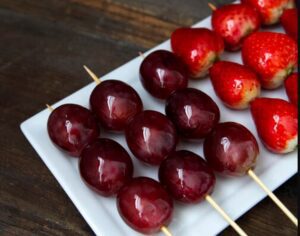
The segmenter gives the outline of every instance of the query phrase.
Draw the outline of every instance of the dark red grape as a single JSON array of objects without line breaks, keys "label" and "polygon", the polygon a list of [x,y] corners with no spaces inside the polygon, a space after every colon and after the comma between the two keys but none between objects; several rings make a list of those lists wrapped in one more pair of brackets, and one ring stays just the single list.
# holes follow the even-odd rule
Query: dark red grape
[{"label": "dark red grape", "polygon": [[184,89],[178,90],[171,94],[167,100],[166,109],[166,113],[167,115],[175,125],[179,134],[185,138],[190,139],[199,139],[203,138],[209,134],[219,121],[220,117],[220,113],[219,109],[217,105],[208,95],[204,93],[199,90],[192,88],[186,88]]},{"label": "dark red grape", "polygon": [[140,79],[145,89],[152,95],[157,98],[165,99],[174,91],[182,88],[186,88],[188,83],[188,74],[187,69],[181,59],[171,52],[164,50],[158,50],[149,54],[143,61],[140,67]]},{"label": "dark red grape", "polygon": [[135,115],[142,111],[143,105],[141,100],[138,94],[132,87],[125,83],[121,81],[117,80],[106,80],[97,85],[91,94],[90,99],[90,103],[92,111],[96,114],[101,126],[108,130],[113,131],[120,131],[124,130],[130,120]]},{"label": "dark red grape", "polygon": [[172,195],[175,200],[186,203],[196,203],[200,201],[205,198],[205,196],[212,193],[216,180],[214,174],[212,170],[202,158],[196,154],[192,152],[184,150],[180,150],[172,153],[169,157],[162,162],[159,171],[159,178],[161,183],[167,188],[168,192]]},{"label": "dark red grape", "polygon": [[207,161],[211,168],[216,171],[225,175],[240,176],[246,174],[248,170],[254,167],[256,162],[257,157],[259,153],[259,148],[256,140],[252,133],[245,127],[240,124],[233,122],[225,122],[217,125],[213,131],[204,141],[204,154]]},{"label": "dark red grape", "polygon": [[172,199],[167,192],[162,186],[161,184],[153,179],[146,177],[139,177],[135,178],[121,189],[117,197],[117,204],[118,210],[121,216],[126,223],[135,230],[141,233],[146,234],[151,234],[159,232],[162,227],[168,225],[171,220],[172,215],[173,211],[173,203]]},{"label": "dark red grape", "polygon": [[70,154],[72,156],[79,156],[84,147],[93,141],[99,136],[100,132],[96,119],[92,113],[87,109],[79,105],[73,104],[65,104],[58,107],[52,111],[48,119],[47,127],[49,136],[52,141],[59,147]]},{"label": "dark red grape", "polygon": [[133,172],[133,164],[131,159],[129,155],[125,149],[118,143],[110,139],[105,139],[101,138],[103,139],[98,139],[86,147],[82,152],[79,164],[80,173],[83,179],[87,185],[100,194],[104,196],[110,196],[116,194],[124,184],[125,184],[132,178]]},{"label": "dark red grape", "polygon": [[164,115],[156,111],[147,110],[142,112],[135,116],[129,124],[126,129],[126,139],[128,146],[133,154],[140,160],[146,163],[153,165],[159,165],[171,152],[175,150],[177,142],[177,137],[176,130],[174,126],[170,120]]}]

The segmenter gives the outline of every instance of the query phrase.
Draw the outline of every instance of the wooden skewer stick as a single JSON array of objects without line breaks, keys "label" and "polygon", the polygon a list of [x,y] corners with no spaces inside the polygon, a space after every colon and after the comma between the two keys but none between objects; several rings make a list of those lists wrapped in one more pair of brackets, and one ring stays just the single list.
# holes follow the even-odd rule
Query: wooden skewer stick
[{"label": "wooden skewer stick", "polygon": [[100,80],[95,74],[95,73],[90,70],[87,66],[83,65],[84,68],[91,77],[95,82],[96,84],[100,84],[101,81]]},{"label": "wooden skewer stick", "polygon": [[165,235],[166,236],[172,236],[172,234],[166,226],[162,226],[161,229],[161,230]]},{"label": "wooden skewer stick", "polygon": [[250,169],[248,172],[248,175],[264,190],[273,201],[284,213],[297,227],[298,225],[298,220],[287,208],[276,196],[273,192],[269,190],[269,189],[260,179],[254,172],[254,171]]},{"label": "wooden skewer stick", "polygon": [[209,8],[213,11],[217,10],[216,6],[213,4],[212,3],[208,3]]},{"label": "wooden skewer stick", "polygon": [[237,223],[230,218],[227,214],[215,201],[210,195],[208,195],[204,198],[213,206],[211,207],[215,208],[223,217],[234,229],[240,236],[247,236],[247,235],[240,227]]},{"label": "wooden skewer stick", "polygon": [[51,105],[47,104],[46,103],[46,107],[52,112],[54,109]]}]

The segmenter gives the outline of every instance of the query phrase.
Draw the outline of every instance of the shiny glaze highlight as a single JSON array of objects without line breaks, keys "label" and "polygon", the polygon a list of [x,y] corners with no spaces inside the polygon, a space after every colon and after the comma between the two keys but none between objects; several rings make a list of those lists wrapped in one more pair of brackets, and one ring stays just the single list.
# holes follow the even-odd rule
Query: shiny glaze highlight
[{"label": "shiny glaze highlight", "polygon": [[90,103],[92,111],[96,114],[101,126],[108,130],[113,131],[120,131],[124,130],[130,120],[143,109],[143,105],[141,100],[139,96],[135,90],[130,86],[122,81],[116,80],[106,80],[97,85],[92,92],[90,98]]},{"label": "shiny glaze highlight", "polygon": [[165,99],[174,91],[178,89],[187,87],[188,81],[188,74],[187,69],[183,63],[176,55],[171,52],[164,50],[158,50],[153,52],[146,56],[142,63],[140,67],[140,79],[145,89],[152,95],[157,98]]},{"label": "shiny glaze highlight", "polygon": [[218,124],[210,135],[204,140],[204,144],[203,148],[205,157],[210,167],[215,171],[225,175],[237,176],[241,176],[246,174],[248,170],[255,167],[256,160],[258,156],[259,152],[258,144],[255,138],[251,132],[245,127],[238,123],[232,122],[226,122]]},{"label": "shiny glaze highlight", "polygon": [[100,132],[96,119],[92,113],[87,109],[79,105],[73,104],[65,104],[58,107],[52,111],[48,119],[47,126],[49,136],[52,141],[59,147],[68,153],[69,155],[77,157],[79,156],[84,147],[93,141],[99,136]]},{"label": "shiny glaze highlight", "polygon": [[178,90],[171,94],[167,100],[165,110],[167,115],[170,119],[175,125],[179,134],[183,137],[189,139],[199,139],[203,138],[211,132],[215,125],[219,122],[220,116],[220,112],[218,107],[216,103],[206,94],[199,90],[192,88],[187,88],[185,89]]},{"label": "shiny glaze highlight", "polygon": [[79,164],[79,168],[81,176],[85,183],[95,191],[104,196],[109,196],[117,194],[121,187],[125,184],[132,178],[133,172],[133,164],[131,159],[129,155],[125,149],[118,143],[110,139],[101,138],[92,143],[83,150],[81,156]]},{"label": "shiny glaze highlight", "polygon": [[246,4],[229,4],[221,7],[212,12],[212,16],[211,21],[214,31],[218,33],[223,39],[225,44],[225,48],[230,51],[234,51],[240,49],[244,38],[250,34],[256,31],[260,28],[260,17],[257,11],[252,7]]},{"label": "shiny glaze highlight", "polygon": [[117,204],[118,210],[121,216],[126,223],[131,227],[137,231],[144,234],[153,234],[159,232],[162,226],[167,226],[171,220],[173,212],[173,203],[172,199],[167,192],[162,186],[161,184],[153,179],[146,177],[139,177],[133,179],[130,183],[124,186],[120,191],[117,197]]},{"label": "shiny glaze highlight", "polygon": [[298,110],[296,106],[282,99],[272,98],[265,98],[261,97],[254,100],[251,104],[250,108],[252,116],[256,126],[257,131],[264,145],[271,151],[275,153],[287,153],[293,151],[297,147],[298,141]]},{"label": "shiny glaze highlight", "polygon": [[185,203],[195,203],[199,202],[205,198],[205,196],[212,193],[216,180],[214,174],[212,170],[201,157],[194,153],[189,151],[183,150],[182,150],[171,153],[167,159],[163,161],[159,169],[159,180],[166,188],[175,200]]},{"label": "shiny glaze highlight", "polygon": [[126,129],[126,139],[128,146],[133,154],[140,160],[146,163],[153,165],[159,165],[173,150],[174,152],[177,142],[177,137],[176,130],[173,124],[166,116],[161,113],[154,111],[147,110],[142,112],[135,116],[129,124]]}]

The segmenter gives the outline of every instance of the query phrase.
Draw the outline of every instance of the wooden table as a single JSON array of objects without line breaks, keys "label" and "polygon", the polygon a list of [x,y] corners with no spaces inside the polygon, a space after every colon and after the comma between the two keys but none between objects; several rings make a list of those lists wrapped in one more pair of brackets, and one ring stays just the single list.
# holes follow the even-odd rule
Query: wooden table
[{"label": "wooden table", "polygon": [[[0,0],[0,104],[1,108],[0,119],[0,235],[94,235],[91,230],[39,157],[21,133],[19,125],[22,121],[43,109],[46,103],[54,103],[89,83],[90,79],[82,68],[83,64],[89,65],[98,75],[102,75],[121,65],[136,56],[139,51],[144,51],[167,39],[172,31],[179,26],[188,26],[204,18],[211,13],[205,1],[193,0],[170,0],[166,1],[142,0]],[[296,235],[296,230],[294,226],[269,199],[265,199],[237,221],[249,235]],[[295,176],[274,192],[294,214],[296,211],[297,181]],[[235,235],[234,231],[229,227],[220,235]],[[230,1],[213,1],[219,5]]]}]

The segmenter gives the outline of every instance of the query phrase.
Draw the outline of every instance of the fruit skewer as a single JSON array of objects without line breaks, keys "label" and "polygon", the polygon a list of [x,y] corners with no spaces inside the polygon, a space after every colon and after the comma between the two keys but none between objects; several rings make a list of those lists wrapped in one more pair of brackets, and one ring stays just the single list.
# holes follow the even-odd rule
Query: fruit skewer
[{"label": "fruit skewer", "polygon": [[[84,65],[83,67],[95,82],[97,85],[101,83],[100,79],[96,76],[97,75],[86,66]],[[168,227],[164,225],[159,229],[167,236],[172,236],[172,234],[168,228]],[[119,211],[119,213],[123,215],[124,213],[125,212]],[[127,219],[125,218],[127,217],[123,216],[122,215],[123,219]],[[118,199],[118,203],[120,203],[120,199],[119,201]],[[135,230],[138,230],[136,227]],[[118,197],[119,195],[121,194],[118,194]],[[122,197],[123,195],[121,193]],[[129,222],[127,218],[128,223]],[[130,182],[129,185],[130,187]],[[122,192],[122,190],[120,191]],[[133,224],[132,222],[131,224]],[[126,185],[125,186],[126,188]],[[118,198],[119,199],[119,197]]]},{"label": "fruit skewer", "polygon": [[[170,52],[166,51],[158,50],[151,53],[145,57],[143,53],[139,53],[143,61],[140,68],[140,79],[147,80],[150,85],[156,79],[159,81],[165,80],[167,85],[170,79],[177,81],[180,79],[179,75],[184,75],[183,71],[179,65],[180,60],[176,61],[176,56]],[[205,199],[214,207],[225,219],[240,235],[247,235],[227,214],[215,201],[210,195],[206,195]],[[196,93],[196,96],[201,100],[206,100],[210,98],[208,96],[199,91],[194,89],[191,92],[190,89],[183,88],[181,86],[173,91],[173,96],[179,89],[182,92]],[[147,91],[156,98],[155,90],[150,90],[145,86],[144,86]],[[164,70],[165,72],[160,74],[156,72],[156,67],[160,68],[160,70]],[[166,98],[170,99],[171,93],[166,93],[164,97],[158,97],[161,98]],[[168,59],[173,57],[172,61],[173,63],[166,59],[165,55],[169,55]],[[177,76],[175,78],[171,76],[170,77],[164,76],[168,74]],[[197,136],[202,135],[203,130],[199,130],[200,134],[196,135]],[[162,89],[156,84],[156,90]],[[143,70],[147,67],[147,73]],[[178,100],[187,100],[182,98]],[[219,112],[213,110],[217,113]],[[191,136],[190,134],[186,136]],[[165,85],[163,88],[165,89]],[[218,116],[216,113],[216,117]]]},{"label": "fruit skewer", "polygon": [[[205,198],[212,206],[217,212],[221,214],[226,221],[235,229],[238,234],[242,236],[246,236],[247,235],[239,226],[236,222],[231,219],[228,215],[216,202],[210,195],[207,195]],[[100,81],[95,73],[91,71],[88,67],[84,66],[84,67],[88,73],[97,84],[101,83],[100,82]],[[164,226],[161,228],[161,232],[162,231],[167,235],[164,231],[168,232],[168,228]],[[144,54],[140,53],[141,57],[144,58]]]},{"label": "fruit skewer", "polygon": [[[256,175],[253,171],[254,170],[250,169],[249,170],[247,173],[253,180],[257,182],[269,196],[280,209],[291,219],[293,223],[297,225],[297,220],[291,213],[279,200],[262,182]],[[175,96],[176,92],[174,92],[170,97]],[[185,101],[187,100],[182,98],[178,100]],[[146,60],[144,56],[142,56],[144,60]],[[242,67],[241,65],[238,66]],[[175,115],[178,116],[178,115],[179,114]],[[183,89],[182,91],[184,91]]]},{"label": "fruit skewer", "polygon": [[185,204],[197,204],[204,200],[206,200],[236,231],[240,235],[247,235],[227,214],[216,202],[211,195],[215,186],[216,178],[213,171],[201,157],[194,153],[186,150],[180,150],[172,153],[161,163],[159,170],[159,181],[163,184],[174,199]]},{"label": "fruit skewer", "polygon": [[[129,148],[136,158],[150,165],[159,165],[176,147],[178,140],[176,130],[172,122],[163,114],[159,112],[151,110],[145,110],[143,111],[139,110],[130,118],[128,122],[122,122],[127,125],[121,130],[125,132],[126,141]],[[118,95],[113,100],[115,105],[109,104],[113,108],[109,108],[108,102],[110,98],[115,96],[113,91],[108,91],[105,96],[99,97],[95,101],[103,104],[101,111],[102,110],[109,110],[117,116],[119,112],[116,110],[124,110],[128,103],[132,104],[132,100],[126,100],[128,96],[124,98],[124,93],[119,96]],[[89,68],[87,71],[97,83],[99,79],[97,77]],[[94,91],[98,88],[99,91],[101,85],[97,85]],[[110,115],[107,120],[112,119]],[[101,92],[105,92],[103,88]],[[135,90],[130,87],[133,91]],[[105,81],[101,83],[102,85]],[[106,112],[102,112],[102,114]]]},{"label": "fruit skewer", "polygon": [[213,170],[220,173],[220,174],[232,176],[238,176],[249,175],[268,195],[273,201],[295,225],[298,226],[298,220],[287,208],[268,188],[263,182],[255,173],[253,169],[255,166],[259,151],[257,142],[254,136],[247,128],[240,124],[233,122],[227,122],[223,123],[219,123],[211,134],[210,133],[204,141],[204,155],[208,163]]}]

